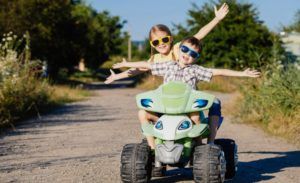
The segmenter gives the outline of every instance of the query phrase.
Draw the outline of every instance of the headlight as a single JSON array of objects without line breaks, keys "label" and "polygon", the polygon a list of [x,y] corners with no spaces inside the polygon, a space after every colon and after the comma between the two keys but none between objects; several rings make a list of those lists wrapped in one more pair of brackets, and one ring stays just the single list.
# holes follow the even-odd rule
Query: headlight
[{"label": "headlight", "polygon": [[163,126],[162,121],[158,121],[155,125],[155,128],[159,130],[162,130],[163,128]]},{"label": "headlight", "polygon": [[153,101],[150,99],[141,99],[141,105],[146,108],[152,108],[153,106]]},{"label": "headlight", "polygon": [[194,108],[201,108],[205,107],[208,103],[208,100],[200,99],[198,99],[194,102],[193,107]]},{"label": "headlight", "polygon": [[183,121],[178,128],[178,130],[185,130],[189,128],[190,128],[191,124],[189,121]]}]

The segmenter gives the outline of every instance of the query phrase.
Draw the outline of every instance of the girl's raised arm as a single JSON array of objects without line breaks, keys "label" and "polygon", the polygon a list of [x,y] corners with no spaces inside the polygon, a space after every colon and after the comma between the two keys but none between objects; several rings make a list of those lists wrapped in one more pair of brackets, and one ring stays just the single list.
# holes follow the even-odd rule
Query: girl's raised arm
[{"label": "girl's raised arm", "polygon": [[227,4],[225,2],[218,11],[215,5],[214,8],[215,14],[215,18],[210,22],[199,30],[194,36],[195,37],[199,40],[202,40],[216,25],[228,14],[229,10],[229,8]]},{"label": "girl's raised arm", "polygon": [[[116,74],[111,70],[110,69],[111,75],[109,77],[108,76],[104,82],[105,84],[109,84],[112,83],[117,80],[124,79],[130,77],[136,76],[137,75],[148,71],[150,69],[144,68],[131,68],[127,70],[120,73]],[[118,66],[122,65],[122,63],[129,63],[126,61],[127,60],[123,58],[123,61],[119,63],[113,65],[113,68],[117,68],[115,67]],[[124,67],[128,67],[126,66],[121,66]],[[141,62],[143,62],[142,60]]]},{"label": "girl's raised arm", "polygon": [[126,58],[125,60],[124,58],[123,61],[119,63],[114,64],[113,67],[115,69],[125,67],[135,68],[144,69],[150,69],[151,64],[147,62],[143,61],[139,62],[127,62]]}]

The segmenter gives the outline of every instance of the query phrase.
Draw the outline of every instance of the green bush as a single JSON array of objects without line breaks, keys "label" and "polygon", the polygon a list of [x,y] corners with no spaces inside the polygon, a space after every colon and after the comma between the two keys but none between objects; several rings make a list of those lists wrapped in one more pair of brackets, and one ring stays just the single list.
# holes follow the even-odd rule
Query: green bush
[{"label": "green bush", "polygon": [[292,139],[296,139],[300,140],[300,128],[299,124],[300,118],[300,75],[299,68],[292,64],[285,66],[279,64],[267,69],[260,81],[243,89],[244,98],[241,109],[239,112],[239,116],[242,120],[262,125],[269,132]]},{"label": "green bush", "polygon": [[23,117],[29,113],[36,112],[39,106],[45,105],[49,100],[50,93],[47,82],[42,80],[38,78],[41,66],[39,61],[30,61],[29,39],[29,35],[27,34],[24,39],[19,39],[10,33],[4,35],[0,45],[0,126],[10,123]]},{"label": "green bush", "polygon": [[285,68],[280,68],[267,71],[264,75],[261,81],[252,85],[248,88],[243,91],[245,97],[245,101],[244,105],[243,110],[248,111],[255,109],[261,113],[265,120],[268,116],[268,111],[273,110],[279,110],[284,114],[289,116],[294,114],[295,111],[299,110],[300,104],[300,74],[299,70],[294,65],[290,65]]}]

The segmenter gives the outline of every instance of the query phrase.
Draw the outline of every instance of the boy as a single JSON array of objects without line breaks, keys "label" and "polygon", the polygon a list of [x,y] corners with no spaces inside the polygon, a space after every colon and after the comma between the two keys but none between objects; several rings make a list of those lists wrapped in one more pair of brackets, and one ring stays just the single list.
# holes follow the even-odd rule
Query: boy
[{"label": "boy", "polygon": [[[259,77],[260,73],[259,71],[247,69],[243,72],[224,69],[208,69],[194,64],[200,56],[201,47],[200,45],[200,41],[194,37],[190,37],[183,39],[179,47],[179,61],[177,62],[172,61],[159,63],[139,62],[128,62],[124,60],[120,63],[114,64],[113,68],[129,67],[134,68],[143,68],[150,69],[153,75],[164,76],[164,83],[171,81],[180,81],[188,84],[194,89],[196,89],[196,85],[198,81],[205,81],[209,82],[213,76],[219,75],[228,76],[253,77]],[[216,100],[213,105],[210,109],[209,113],[209,119],[210,135],[208,139],[208,143],[213,143],[217,132],[218,123],[221,116],[221,110],[220,101]],[[139,112],[139,119],[142,124],[146,122],[152,121],[154,122],[158,120],[157,114],[141,110]],[[199,112],[189,113],[190,118],[196,125],[201,123],[200,122]],[[155,147],[154,139],[152,136],[148,136],[147,139],[149,145],[153,150]]]}]

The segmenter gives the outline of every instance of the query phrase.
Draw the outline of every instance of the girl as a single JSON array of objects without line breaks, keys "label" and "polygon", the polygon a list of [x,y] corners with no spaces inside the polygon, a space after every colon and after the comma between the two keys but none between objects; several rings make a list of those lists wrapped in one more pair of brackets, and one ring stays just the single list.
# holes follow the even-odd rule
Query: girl
[{"label": "girl", "polygon": [[[163,61],[178,60],[178,54],[180,42],[173,45],[173,38],[170,31],[168,27],[164,25],[159,24],[152,27],[149,34],[149,38],[151,46],[151,56],[148,61],[152,62]],[[193,36],[199,40],[202,40],[229,12],[228,6],[225,2],[218,11],[216,7],[214,7],[215,14],[215,18],[209,23],[198,31],[199,32]],[[117,80],[127,78],[147,71],[147,69],[133,69],[133,68],[118,74],[116,74],[110,69],[111,75],[106,79],[105,84],[109,84]],[[159,53],[153,55],[154,49]]]}]

